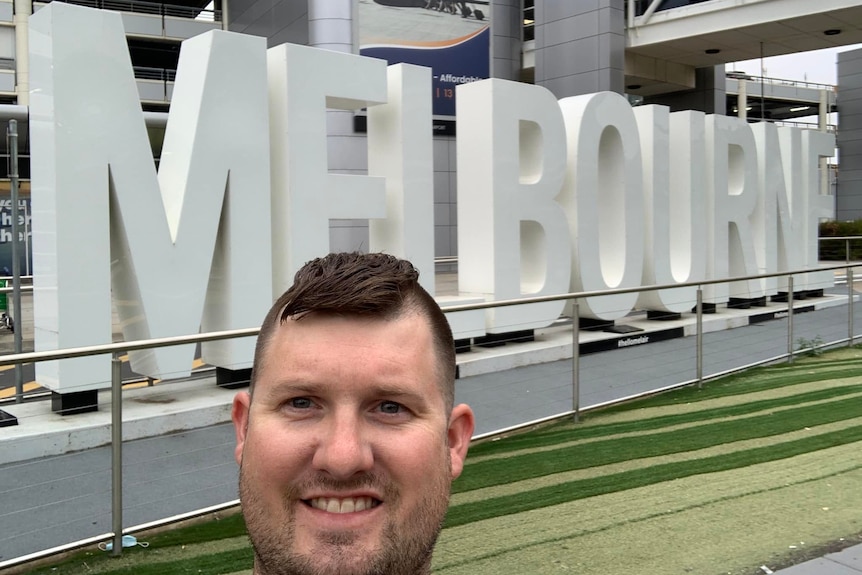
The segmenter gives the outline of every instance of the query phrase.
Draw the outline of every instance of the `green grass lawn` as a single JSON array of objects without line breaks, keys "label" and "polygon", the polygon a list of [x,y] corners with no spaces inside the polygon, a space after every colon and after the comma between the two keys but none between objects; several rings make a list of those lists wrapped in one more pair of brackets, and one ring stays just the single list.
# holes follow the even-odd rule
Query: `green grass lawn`
[{"label": "green grass lawn", "polygon": [[[657,575],[693,573],[703,575],[762,573],[761,564],[775,569],[860,540],[862,522],[862,350],[841,349],[786,365],[760,368],[705,384],[704,389],[686,388],[587,414],[580,423],[562,422],[472,446],[463,475],[454,483],[452,503],[434,560],[434,572],[451,574],[552,573],[571,571],[580,575],[620,573]],[[250,573],[252,555],[240,514],[228,514],[216,520],[154,534],[138,534],[150,547],[128,549],[119,560],[92,548],[28,572],[42,574],[111,574]]]}]

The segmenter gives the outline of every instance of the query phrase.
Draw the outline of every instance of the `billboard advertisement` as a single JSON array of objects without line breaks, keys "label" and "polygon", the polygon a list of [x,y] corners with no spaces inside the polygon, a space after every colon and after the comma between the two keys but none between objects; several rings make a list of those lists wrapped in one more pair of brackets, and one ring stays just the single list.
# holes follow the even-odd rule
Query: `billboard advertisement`
[{"label": "billboard advertisement", "polygon": [[455,89],[457,85],[488,78],[490,74],[490,2],[470,2],[455,0],[359,0],[360,55],[383,59],[390,64],[408,63],[432,68],[433,112],[435,116],[455,119]]},{"label": "billboard advertisement", "polygon": [[[11,276],[13,267],[12,260],[12,222],[13,214],[11,197],[0,195],[0,276]],[[21,275],[30,275],[32,258],[31,241],[31,211],[29,198],[19,198],[18,218],[19,232],[19,244],[18,248],[20,271]]]}]

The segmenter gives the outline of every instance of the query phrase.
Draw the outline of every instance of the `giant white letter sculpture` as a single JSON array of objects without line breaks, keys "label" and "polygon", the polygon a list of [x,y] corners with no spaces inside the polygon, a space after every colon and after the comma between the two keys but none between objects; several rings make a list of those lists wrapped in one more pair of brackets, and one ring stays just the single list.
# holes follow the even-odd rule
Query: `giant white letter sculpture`
[{"label": "giant white letter sculpture", "polygon": [[369,222],[370,244],[371,251],[384,251],[411,261],[420,270],[420,282],[431,295],[435,293],[434,246],[434,220],[431,76],[431,69],[410,65],[400,64],[387,68],[388,100],[386,104],[371,107],[368,111],[368,147],[369,175],[385,177],[386,201],[386,219],[373,219]]},{"label": "giant white letter sculpture", "polygon": [[[634,115],[628,101],[617,93],[603,92],[596,94],[566,98],[560,101],[566,126],[568,146],[567,176],[561,201],[570,217],[573,264],[572,291],[590,291],[639,286],[641,281],[643,261],[643,183],[639,135]],[[592,319],[612,320],[624,317],[632,308],[637,298],[635,293],[584,299],[581,306],[581,315]]]},{"label": "giant white letter sculpture", "polygon": [[[528,295],[560,294],[567,291],[571,268],[566,214],[556,200],[563,184],[566,145],[562,117],[552,92],[537,86],[495,79],[458,86],[458,212],[459,290],[482,295],[496,300],[513,299]],[[489,332],[498,333],[545,327],[557,319],[564,306],[563,301],[497,308],[488,311]]]},{"label": "giant white letter sculpture", "polygon": [[[270,202],[265,39],[218,31],[206,33],[183,44],[158,176],[155,169],[120,15],[54,2],[31,17],[31,84],[30,127],[32,138],[35,345],[41,350],[111,343],[112,288],[125,339],[132,340],[256,326],[271,302]],[[57,392],[103,389],[110,379],[110,357],[96,357],[37,364],[37,381]],[[194,346],[181,346],[131,354],[132,369],[150,377],[181,376],[191,371]],[[250,367],[254,341],[249,339],[203,345],[205,362],[234,369]]]},{"label": "giant white letter sculpture", "polygon": [[285,44],[270,49],[267,56],[270,87],[272,166],[272,218],[280,224],[273,227],[273,250],[282,256],[273,261],[274,293],[281,293],[289,287],[297,270],[308,261],[330,251],[330,219],[367,218],[382,218],[386,216],[386,192],[383,178],[366,176],[328,173],[327,109],[353,110],[385,102],[387,97],[386,61],[304,46]]},{"label": "giant white letter sculpture", "polygon": [[[700,112],[678,112],[671,115],[667,107],[651,105],[635,108],[634,112],[637,119],[644,164],[644,260],[643,285],[659,285],[703,279],[705,273],[704,196],[705,169],[704,114]],[[660,291],[656,290],[640,292],[638,305],[649,310],[679,313],[690,310],[696,303],[696,287],[681,287]]]}]

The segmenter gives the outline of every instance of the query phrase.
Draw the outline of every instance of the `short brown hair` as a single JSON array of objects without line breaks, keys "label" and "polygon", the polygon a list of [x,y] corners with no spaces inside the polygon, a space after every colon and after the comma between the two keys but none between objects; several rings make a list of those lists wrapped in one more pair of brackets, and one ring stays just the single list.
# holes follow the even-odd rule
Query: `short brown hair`
[{"label": "short brown hair", "polygon": [[437,303],[418,282],[419,273],[409,261],[385,254],[352,252],[348,253],[333,253],[306,263],[295,275],[293,284],[274,304],[264,320],[257,340],[251,380],[251,392],[268,344],[277,328],[289,319],[298,320],[311,312],[340,315],[372,317],[387,320],[394,319],[406,312],[415,312],[426,318],[431,331],[437,357],[439,384],[448,410],[454,403],[455,357],[453,336],[449,324]]}]

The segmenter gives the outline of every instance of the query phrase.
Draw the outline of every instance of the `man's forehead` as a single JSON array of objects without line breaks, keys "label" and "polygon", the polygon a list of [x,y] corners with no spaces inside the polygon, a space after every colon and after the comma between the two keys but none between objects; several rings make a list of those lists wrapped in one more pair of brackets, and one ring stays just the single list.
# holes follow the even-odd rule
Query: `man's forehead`
[{"label": "man's forehead", "polygon": [[[357,361],[367,360],[380,368],[380,380],[394,393],[398,392],[400,375],[408,374],[412,380],[431,382],[438,393],[441,370],[429,320],[417,312],[410,312],[391,318],[351,314],[347,315],[324,312],[312,312],[296,318],[287,318],[275,331],[263,351],[264,355],[259,363],[260,373],[255,375],[256,385],[318,385],[316,371],[335,363],[350,369],[337,360],[349,349],[367,348],[367,352],[360,352]],[[322,325],[328,327],[332,337],[331,343],[325,338],[325,331],[313,336],[309,333]],[[387,345],[381,348],[376,338],[386,333]],[[305,374],[285,372],[295,368],[301,369]],[[350,332],[349,343],[345,343],[345,336]],[[421,374],[416,371],[426,368]]]}]

